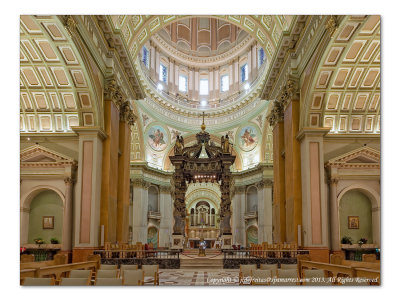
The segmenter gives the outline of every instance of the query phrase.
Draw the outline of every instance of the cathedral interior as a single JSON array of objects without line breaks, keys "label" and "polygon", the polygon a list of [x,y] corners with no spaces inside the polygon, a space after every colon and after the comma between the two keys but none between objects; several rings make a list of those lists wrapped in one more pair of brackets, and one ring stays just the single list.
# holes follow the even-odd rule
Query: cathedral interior
[{"label": "cathedral interior", "polygon": [[[380,285],[381,229],[381,17],[377,15],[20,15],[19,19],[20,229],[20,285],[314,285]],[[78,271],[89,272],[85,281],[74,278]],[[116,271],[108,280],[99,274]]]}]

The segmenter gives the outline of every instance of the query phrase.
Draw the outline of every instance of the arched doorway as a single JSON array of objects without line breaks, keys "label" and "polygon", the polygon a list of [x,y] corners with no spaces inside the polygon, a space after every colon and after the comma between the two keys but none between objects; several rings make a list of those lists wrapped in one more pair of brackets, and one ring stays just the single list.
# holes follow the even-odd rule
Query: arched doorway
[{"label": "arched doorway", "polygon": [[57,193],[51,190],[44,190],[35,196],[30,203],[29,212],[28,239],[28,243],[35,244],[34,240],[41,237],[45,243],[50,243],[52,238],[57,239],[62,244],[63,218],[63,201]]},{"label": "arched doorway", "polygon": [[340,240],[344,237],[350,237],[353,243],[357,243],[362,238],[367,239],[367,243],[373,243],[373,229],[372,206],[371,201],[366,194],[359,190],[352,189],[346,192],[340,200],[339,209],[339,216],[340,222],[339,224]]}]

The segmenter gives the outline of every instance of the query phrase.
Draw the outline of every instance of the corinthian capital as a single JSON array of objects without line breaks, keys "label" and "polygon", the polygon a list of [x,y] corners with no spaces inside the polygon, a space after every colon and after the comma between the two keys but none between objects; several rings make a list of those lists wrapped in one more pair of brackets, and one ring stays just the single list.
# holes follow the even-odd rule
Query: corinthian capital
[{"label": "corinthian capital", "polygon": [[122,92],[120,87],[118,86],[116,81],[115,78],[111,78],[106,81],[106,82],[104,90],[104,95],[107,100],[111,100],[115,103],[118,108],[122,107],[121,106],[125,101],[125,97]]},{"label": "corinthian capital", "polygon": [[274,105],[270,113],[267,117],[267,119],[271,127],[275,126],[276,123],[283,120],[284,114],[284,110],[282,102],[278,101],[279,100],[274,100],[273,105]]},{"label": "corinthian capital", "polygon": [[76,31],[76,27],[77,25],[75,20],[74,20],[72,15],[69,15],[65,17],[65,27],[70,35],[72,36]]}]

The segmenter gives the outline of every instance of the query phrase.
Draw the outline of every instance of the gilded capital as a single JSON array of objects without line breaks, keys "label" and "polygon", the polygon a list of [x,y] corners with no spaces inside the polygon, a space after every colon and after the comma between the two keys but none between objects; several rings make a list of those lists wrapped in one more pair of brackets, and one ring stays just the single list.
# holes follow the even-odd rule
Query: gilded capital
[{"label": "gilded capital", "polygon": [[273,105],[274,105],[270,113],[267,117],[267,119],[271,127],[275,126],[277,122],[283,121],[284,115],[284,108],[282,102],[278,101],[279,100],[274,100]]},{"label": "gilded capital", "polygon": [[76,28],[77,24],[75,20],[74,20],[72,15],[67,15],[65,19],[65,27],[70,35],[72,36],[76,31]]},{"label": "gilded capital", "polygon": [[107,80],[105,85],[104,92],[105,99],[110,100],[112,100],[119,109],[121,106],[125,101],[125,97],[119,86],[118,86],[116,81],[115,78],[111,78]]},{"label": "gilded capital", "polygon": [[327,21],[325,25],[325,27],[329,33],[330,37],[332,38],[335,32],[338,27],[337,21],[335,16],[330,16],[330,17]]}]

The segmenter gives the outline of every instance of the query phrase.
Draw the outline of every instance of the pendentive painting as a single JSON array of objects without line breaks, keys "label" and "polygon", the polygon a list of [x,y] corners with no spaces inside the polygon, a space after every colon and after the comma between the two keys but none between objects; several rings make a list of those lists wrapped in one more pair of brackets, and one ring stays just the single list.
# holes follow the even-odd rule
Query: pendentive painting
[{"label": "pendentive painting", "polygon": [[152,149],[156,151],[163,151],[167,147],[168,137],[167,133],[163,127],[158,125],[153,125],[148,132],[148,142]]},{"label": "pendentive painting", "polygon": [[255,127],[250,125],[243,128],[242,129],[239,134],[239,144],[240,148],[244,151],[249,151],[253,150],[256,146],[258,142],[258,135],[256,130]]}]

